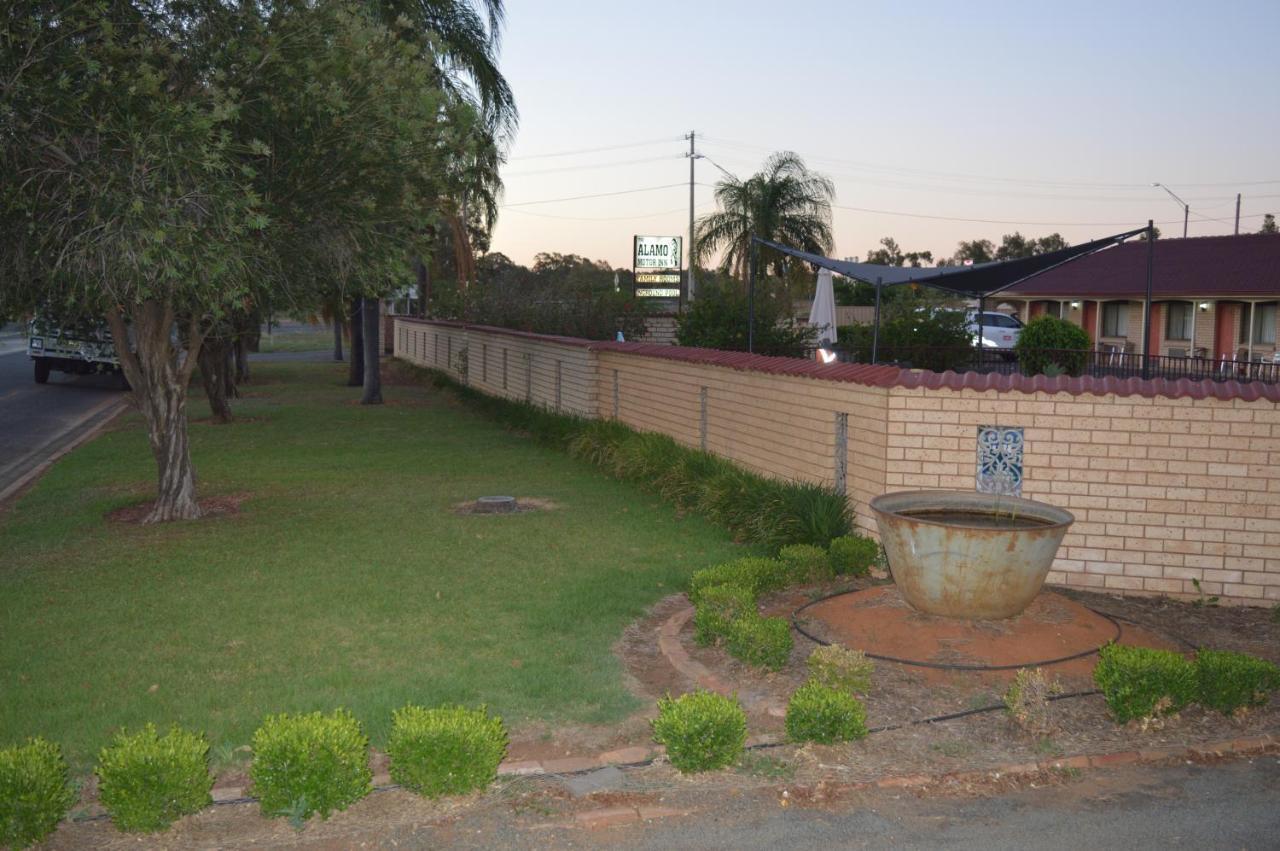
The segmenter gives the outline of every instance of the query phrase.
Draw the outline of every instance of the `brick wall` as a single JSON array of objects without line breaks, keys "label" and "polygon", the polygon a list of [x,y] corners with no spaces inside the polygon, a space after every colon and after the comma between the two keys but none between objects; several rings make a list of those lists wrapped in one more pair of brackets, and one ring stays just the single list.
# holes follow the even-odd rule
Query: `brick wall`
[{"label": "brick wall", "polygon": [[[819,366],[813,362],[639,344],[594,343],[437,323],[397,320],[396,355],[443,370],[489,393],[524,399],[524,374],[515,365],[528,353],[534,366],[533,402],[554,408],[547,365],[561,363],[561,410],[619,420],[635,428],[666,433],[687,446],[705,448],[766,475],[838,485],[840,468],[860,532],[875,534],[867,501],[885,491],[921,488],[972,489],[975,485],[977,429],[984,424],[1024,428],[1024,495],[1066,508],[1077,516],[1055,563],[1050,582],[1126,593],[1195,596],[1193,580],[1228,603],[1280,603],[1280,393],[1246,385],[1129,380],[937,375],[862,365]],[[495,371],[500,351],[507,351],[511,378],[504,390]],[[443,361],[450,348],[468,350],[467,371]],[[838,463],[838,424],[843,419],[847,436],[843,464]],[[488,378],[481,376],[479,351],[488,351]],[[973,387],[975,383],[1000,384],[1000,389]]]}]

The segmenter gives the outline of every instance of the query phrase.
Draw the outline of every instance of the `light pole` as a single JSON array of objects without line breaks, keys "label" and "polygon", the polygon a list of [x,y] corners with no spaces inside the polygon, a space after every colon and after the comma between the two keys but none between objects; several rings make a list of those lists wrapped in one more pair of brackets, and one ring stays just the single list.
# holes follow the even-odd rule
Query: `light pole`
[{"label": "light pole", "polygon": [[1187,230],[1189,215],[1189,204],[1179,197],[1166,186],[1158,182],[1154,182],[1151,186],[1160,188],[1170,195],[1173,199],[1183,207],[1184,211],[1184,229],[1183,238],[1187,238]]}]

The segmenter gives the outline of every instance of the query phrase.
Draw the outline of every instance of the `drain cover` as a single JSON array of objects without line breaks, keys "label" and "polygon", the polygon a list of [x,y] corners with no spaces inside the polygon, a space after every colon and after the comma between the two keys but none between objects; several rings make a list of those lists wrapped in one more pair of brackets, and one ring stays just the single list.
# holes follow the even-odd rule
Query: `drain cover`
[{"label": "drain cover", "polygon": [[517,511],[517,504],[514,496],[482,496],[475,501],[474,508],[475,513],[497,514],[502,513],[513,513]]}]

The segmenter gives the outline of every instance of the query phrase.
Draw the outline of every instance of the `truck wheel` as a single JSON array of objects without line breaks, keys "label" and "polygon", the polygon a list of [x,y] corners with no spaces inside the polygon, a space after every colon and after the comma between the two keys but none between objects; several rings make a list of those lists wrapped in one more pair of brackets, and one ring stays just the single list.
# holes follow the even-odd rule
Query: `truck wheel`
[{"label": "truck wheel", "polygon": [[51,366],[46,359],[38,358],[34,360],[34,379],[37,384],[47,384],[51,371]]}]

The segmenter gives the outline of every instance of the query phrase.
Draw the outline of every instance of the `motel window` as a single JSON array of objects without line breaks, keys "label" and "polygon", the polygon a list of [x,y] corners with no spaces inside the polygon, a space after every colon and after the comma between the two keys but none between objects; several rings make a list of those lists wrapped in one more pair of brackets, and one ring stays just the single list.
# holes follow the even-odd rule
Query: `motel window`
[{"label": "motel window", "polygon": [[1194,318],[1193,304],[1186,302],[1172,302],[1167,305],[1166,340],[1191,340]]},{"label": "motel window", "polygon": [[1042,301],[1043,309],[1043,314],[1057,318],[1061,318],[1061,312],[1062,304],[1058,301]]},{"label": "motel window", "polygon": [[[1253,306],[1252,314],[1253,318],[1252,339],[1253,344],[1267,344],[1274,345],[1276,341],[1277,311],[1277,302],[1259,303]],[[1241,338],[1246,341],[1250,338],[1244,331],[1248,324],[1250,315],[1250,307],[1246,305],[1241,309],[1242,317],[1241,321],[1242,329]]]},{"label": "motel window", "polygon": [[1105,337],[1123,337],[1127,335],[1127,319],[1129,306],[1127,302],[1109,302],[1102,305],[1102,327],[1101,334]]}]

